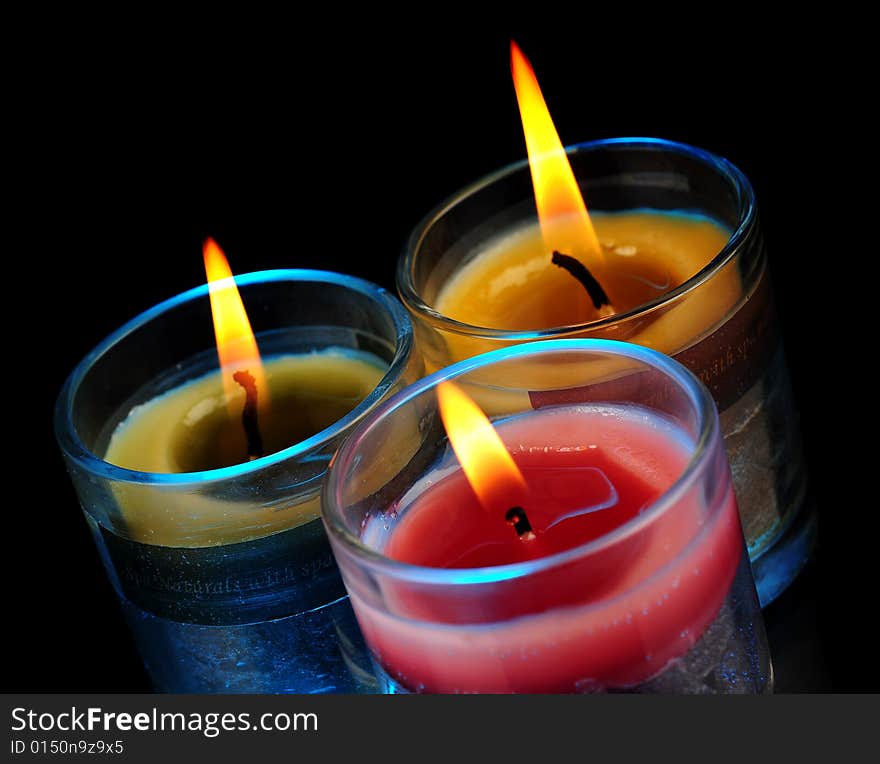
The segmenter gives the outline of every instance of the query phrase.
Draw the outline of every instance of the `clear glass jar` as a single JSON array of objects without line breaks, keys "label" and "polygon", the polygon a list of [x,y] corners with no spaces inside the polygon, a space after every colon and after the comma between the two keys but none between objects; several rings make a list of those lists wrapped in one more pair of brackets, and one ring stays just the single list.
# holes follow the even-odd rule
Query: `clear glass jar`
[{"label": "clear glass jar", "polygon": [[401,305],[384,290],[359,279],[322,271],[276,270],[237,276],[236,280],[265,360],[276,354],[300,354],[332,348],[369,357],[386,370],[375,389],[338,421],[300,442],[253,461],[198,472],[150,473],[126,469],[104,460],[111,435],[133,408],[218,368],[207,285],[182,293],[135,318],[92,350],[71,374],[57,400],[55,431],[91,531],[156,689],[171,692],[357,692],[376,689],[363,645],[319,517],[319,493],[329,461],[345,434],[383,399],[422,374],[421,360],[412,352],[411,324]]},{"label": "clear glass jar", "polygon": [[573,170],[593,213],[644,209],[709,217],[732,232],[726,245],[710,262],[680,285],[631,310],[586,323],[528,331],[509,331],[461,323],[437,309],[438,296],[445,285],[480,253],[524,225],[537,222],[528,161],[516,163],[477,181],[440,205],[413,230],[399,264],[397,276],[399,294],[412,315],[417,346],[430,372],[479,353],[534,340],[589,337],[621,340],[644,344],[671,355],[693,371],[710,390],[718,408],[761,604],[767,605],[792,581],[808,558],[815,536],[815,509],[809,501],[796,412],[793,405],[753,191],[746,177],[728,161],[700,149],[659,139],[625,138],[584,143],[566,149]]},{"label": "clear glass jar", "polygon": [[[562,340],[527,344],[477,356],[444,369],[412,385],[371,412],[343,444],[332,463],[324,491],[322,515],[353,606],[386,692],[568,693],[614,691],[678,693],[763,693],[772,691],[772,672],[759,604],[752,579],[715,407],[705,387],[680,364],[657,352],[633,344],[602,340]],[[560,504],[575,506],[576,522],[621,508],[632,490],[629,480],[643,481],[647,463],[658,477],[656,496],[638,510],[580,536],[569,525],[565,532],[575,545],[548,548],[551,553],[504,564],[472,567],[459,565],[461,549],[447,540],[470,523],[495,523],[504,542],[516,545],[502,508],[475,505],[438,414],[437,385],[452,379],[488,412],[496,430],[530,488],[524,508],[537,535],[525,543],[546,544],[552,527],[573,514],[555,515]],[[407,539],[449,562],[424,565],[399,553]],[[476,544],[490,538],[481,524]]]}]

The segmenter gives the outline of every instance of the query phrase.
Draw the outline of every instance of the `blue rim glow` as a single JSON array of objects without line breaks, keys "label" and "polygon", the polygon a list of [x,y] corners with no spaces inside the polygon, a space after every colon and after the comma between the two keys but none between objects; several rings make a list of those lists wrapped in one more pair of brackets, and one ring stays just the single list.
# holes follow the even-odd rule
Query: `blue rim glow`
[{"label": "blue rim glow", "polygon": [[682,295],[696,288],[724,266],[734,256],[753,228],[756,218],[754,192],[746,176],[727,159],[691,145],[659,138],[643,137],[622,137],[585,142],[566,147],[567,154],[617,147],[666,151],[687,156],[713,168],[731,183],[739,203],[739,223],[720,252],[698,272],[678,286],[643,304],[608,317],[584,323],[524,331],[511,331],[473,325],[453,319],[437,311],[420,297],[412,278],[413,265],[422,240],[430,227],[465,199],[506,177],[528,169],[528,159],[523,159],[485,176],[448,198],[424,218],[411,233],[397,267],[397,288],[403,302],[415,313],[448,332],[472,337],[513,341],[528,341],[558,337],[606,327],[652,311],[677,299]]},{"label": "blue rim glow", "polygon": [[292,281],[328,283],[343,287],[365,295],[390,316],[396,332],[394,356],[385,374],[370,394],[353,409],[330,426],[287,448],[252,461],[211,470],[175,473],[156,473],[131,470],[109,463],[92,453],[79,438],[73,423],[73,402],[78,388],[93,365],[111,348],[124,341],[131,333],[161,315],[189,301],[209,298],[208,284],[196,287],[164,301],[145,311],[108,336],[83,358],[67,379],[58,397],[55,410],[55,427],[56,437],[65,455],[82,468],[103,479],[119,482],[181,487],[193,483],[215,482],[251,474],[281,462],[301,456],[320,447],[350,427],[368,412],[399,379],[412,351],[413,342],[411,322],[403,306],[386,290],[360,278],[334,272],[306,269],[276,269],[233,276],[235,283],[241,287],[263,283]]},{"label": "blue rim glow", "polygon": [[[558,339],[527,343],[492,351],[466,359],[423,378],[393,395],[373,410],[349,435],[332,460],[323,490],[322,513],[325,527],[331,536],[346,547],[362,564],[393,577],[419,583],[458,585],[498,582],[526,576],[591,554],[636,532],[688,491],[706,466],[711,447],[720,437],[717,413],[710,393],[691,371],[670,357],[644,346],[615,340],[595,339]],[[387,557],[364,544],[347,530],[340,519],[340,504],[336,483],[345,481],[349,460],[363,438],[375,423],[446,380],[453,379],[500,362],[546,353],[557,353],[567,351],[618,355],[639,361],[668,375],[687,395],[697,415],[698,434],[688,463],[678,478],[646,511],[599,538],[555,554],[523,562],[481,568],[435,568],[407,563]],[[701,534],[698,528],[685,549]]]}]

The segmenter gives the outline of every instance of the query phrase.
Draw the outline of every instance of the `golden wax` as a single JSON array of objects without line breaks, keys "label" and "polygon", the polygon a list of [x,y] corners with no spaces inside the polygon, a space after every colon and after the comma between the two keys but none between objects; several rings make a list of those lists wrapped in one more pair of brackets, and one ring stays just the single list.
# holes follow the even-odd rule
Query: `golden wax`
[{"label": "golden wax", "polygon": [[[537,222],[508,231],[485,244],[441,289],[436,300],[436,310],[445,316],[473,326],[519,332],[573,326],[600,318],[583,286],[567,272],[551,263],[551,253],[545,249]],[[616,313],[625,313],[668,292],[694,276],[718,254],[730,238],[730,231],[711,219],[694,215],[643,210],[620,213],[595,213],[591,215],[604,255],[589,261],[579,255],[609,295]],[[564,336],[602,336],[627,340],[670,353],[689,346],[715,325],[736,305],[741,293],[740,276],[731,268],[717,274],[706,285],[693,291],[671,309],[654,311],[642,317],[635,327],[629,326],[617,331],[568,333]],[[500,345],[480,338],[448,334],[446,338],[451,361],[460,360]]]},{"label": "golden wax", "polygon": [[[176,473],[212,470],[247,461],[247,442],[240,417],[230,417],[219,370],[178,387],[132,409],[113,433],[104,460],[128,469],[156,473]],[[270,395],[269,405],[259,398],[259,423],[266,455],[287,448],[332,425],[359,404],[378,384],[386,370],[373,356],[334,349],[321,352],[271,357],[263,362]],[[166,501],[157,501],[155,485],[148,491],[136,484],[122,484],[116,488],[118,501],[130,538],[145,543],[169,546],[205,546],[242,541],[290,528],[317,518],[320,511],[317,489],[282,506],[263,506],[256,494],[251,501],[236,501],[212,495],[208,486],[190,494],[170,490]],[[239,389],[231,407],[240,411],[244,406],[245,392]]]}]

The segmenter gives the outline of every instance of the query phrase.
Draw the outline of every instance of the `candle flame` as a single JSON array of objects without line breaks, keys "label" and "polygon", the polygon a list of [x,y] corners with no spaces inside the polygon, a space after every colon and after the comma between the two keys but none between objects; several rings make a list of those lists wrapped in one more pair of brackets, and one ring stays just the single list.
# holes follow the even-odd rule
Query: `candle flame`
[{"label": "candle flame", "polygon": [[458,386],[450,382],[442,382],[437,389],[437,393],[441,417],[451,445],[461,465],[464,474],[485,510],[507,512],[511,507],[526,504],[528,492],[527,485],[519,469],[492,424],[476,403]]},{"label": "candle flame", "polygon": [[511,40],[511,69],[525,137],[537,208],[544,244],[548,251],[558,251],[582,260],[585,265],[601,264],[604,255],[570,164],[552,120],[532,66],[515,42]]},{"label": "candle flame", "polygon": [[203,254],[209,289],[210,300],[222,379],[227,402],[231,404],[236,395],[240,396],[242,391],[232,376],[237,372],[248,371],[253,378],[256,388],[265,402],[268,395],[268,388],[255,338],[251,326],[225,254],[211,237],[204,241]]}]

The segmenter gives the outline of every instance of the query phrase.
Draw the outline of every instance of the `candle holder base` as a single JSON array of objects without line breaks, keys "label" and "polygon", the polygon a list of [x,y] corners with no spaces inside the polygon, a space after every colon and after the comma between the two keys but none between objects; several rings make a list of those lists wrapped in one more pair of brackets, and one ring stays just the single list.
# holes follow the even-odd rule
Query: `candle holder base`
[{"label": "candle holder base", "polygon": [[217,626],[180,622],[155,615],[122,598],[122,607],[130,627],[136,636],[141,656],[158,692],[175,693],[370,694],[378,691],[378,683],[370,669],[370,661],[347,596],[309,611],[278,619],[252,623]]},{"label": "candle holder base", "polygon": [[752,569],[761,607],[765,608],[787,589],[807,563],[815,545],[817,533],[817,524],[815,508],[808,498],[801,510],[785,530],[781,533],[772,546],[752,561]]},{"label": "candle holder base", "polygon": [[816,512],[809,495],[796,408],[792,397],[782,343],[777,339],[764,369],[753,385],[738,399],[721,412],[719,417],[761,608],[766,607],[792,583],[808,559],[816,537]]},{"label": "candle holder base", "polygon": [[150,546],[121,538],[90,521],[98,547],[111,570],[126,618],[156,691],[172,693],[376,693],[378,685],[370,671],[370,660],[319,519],[290,530],[252,541],[206,548],[174,548]]},{"label": "candle holder base", "polygon": [[[632,687],[606,687],[591,679],[582,680],[577,685],[577,694],[662,694],[685,695],[738,694],[773,694],[773,667],[768,655],[763,651],[764,627],[762,622],[753,618],[755,593],[752,583],[747,556],[743,555],[729,594],[715,618],[700,638],[686,654],[673,660],[657,675]],[[380,691],[385,694],[414,694],[421,690],[408,688],[389,675],[375,658],[371,656],[374,674]]]}]

